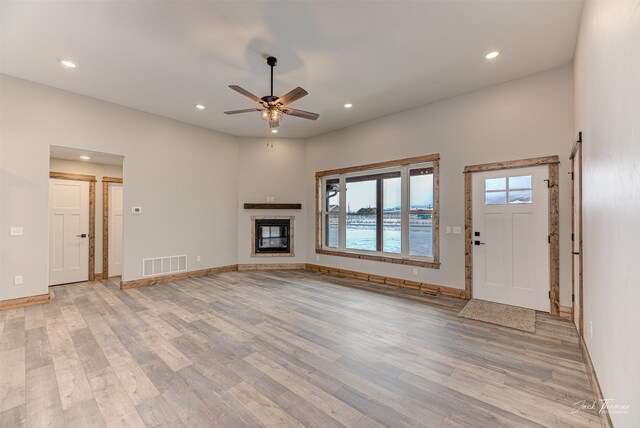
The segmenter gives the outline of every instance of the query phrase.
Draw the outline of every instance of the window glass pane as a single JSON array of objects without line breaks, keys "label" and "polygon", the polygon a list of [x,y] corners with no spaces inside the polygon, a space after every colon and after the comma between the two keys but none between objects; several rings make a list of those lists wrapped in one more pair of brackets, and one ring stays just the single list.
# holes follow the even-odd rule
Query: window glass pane
[{"label": "window glass pane", "polygon": [[362,250],[376,251],[376,229],[377,219],[376,200],[377,184],[375,179],[368,181],[347,182],[346,195],[347,209],[346,220],[346,248]]},{"label": "window glass pane", "polygon": [[525,176],[509,177],[509,189],[530,189],[532,188],[531,183],[531,176],[529,175],[530,176]]},{"label": "window glass pane", "polygon": [[432,232],[432,214],[409,214],[409,254],[412,256],[433,257],[433,249],[432,245],[433,241]]},{"label": "window glass pane", "polygon": [[324,231],[325,235],[324,240],[324,246],[330,248],[339,248],[339,218],[338,214],[325,214],[325,224]]},{"label": "window glass pane", "polygon": [[506,190],[506,178],[502,177],[500,178],[485,179],[485,189],[486,191],[497,190]]},{"label": "window glass pane", "polygon": [[339,202],[340,198],[339,193],[339,179],[332,179],[325,182],[325,206],[324,208],[325,212],[332,212],[339,213]]},{"label": "window glass pane", "polygon": [[383,180],[383,251],[390,253],[401,253],[401,178],[397,177]]},{"label": "window glass pane", "polygon": [[425,172],[428,170],[427,169],[413,170],[410,173],[410,210],[429,209],[433,209],[433,176],[432,172],[417,175],[413,175],[415,171]]},{"label": "window glass pane", "polygon": [[490,205],[502,204],[506,204],[506,192],[486,192],[485,195],[485,204]]},{"label": "window glass pane", "polygon": [[532,190],[514,190],[509,192],[509,204],[521,204],[532,203]]}]

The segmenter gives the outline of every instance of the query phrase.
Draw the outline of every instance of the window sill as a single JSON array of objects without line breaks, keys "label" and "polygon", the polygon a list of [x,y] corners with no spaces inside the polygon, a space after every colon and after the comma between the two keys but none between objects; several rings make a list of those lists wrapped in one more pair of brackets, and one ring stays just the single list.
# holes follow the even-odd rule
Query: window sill
[{"label": "window sill", "polygon": [[435,260],[431,261],[395,257],[376,255],[372,255],[360,253],[335,250],[319,249],[317,248],[315,252],[321,254],[342,257],[354,258],[366,260],[414,266],[436,269],[440,269],[440,262]]}]

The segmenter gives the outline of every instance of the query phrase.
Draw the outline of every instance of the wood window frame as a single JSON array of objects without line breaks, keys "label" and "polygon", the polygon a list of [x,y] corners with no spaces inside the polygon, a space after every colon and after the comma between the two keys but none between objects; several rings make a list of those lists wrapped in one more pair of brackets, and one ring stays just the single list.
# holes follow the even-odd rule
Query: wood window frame
[{"label": "wood window frame", "polygon": [[109,220],[109,183],[116,183],[123,184],[123,178],[109,177],[102,177],[102,183],[103,208],[102,213],[103,235],[103,246],[102,269],[102,278],[106,280],[109,276],[108,268],[109,266]]},{"label": "wood window frame", "polygon": [[89,282],[96,280],[95,267],[95,189],[96,177],[93,175],[78,174],[59,172],[50,171],[49,176],[50,179],[59,179],[81,181],[85,181],[89,182],[89,234],[88,232],[89,244],[88,278]]},{"label": "wood window frame", "polygon": [[472,174],[478,172],[492,171],[549,165],[549,242],[550,276],[550,314],[556,316],[560,315],[559,296],[559,188],[559,179],[558,175],[559,165],[559,157],[551,156],[467,166],[464,169],[465,224],[465,298],[472,299],[472,267]]},{"label": "wood window frame", "polygon": [[[436,269],[440,269],[439,246],[439,163],[440,157],[438,153],[427,155],[342,168],[320,171],[315,173],[316,200],[315,205],[316,214],[315,227],[316,244],[315,249],[316,254],[320,254],[397,264],[416,266]],[[377,252],[373,254],[365,254],[351,250],[344,250],[323,248],[323,230],[322,226],[324,210],[323,211],[322,191],[321,187],[323,178],[330,176],[384,169],[386,168],[416,165],[429,162],[433,164],[433,204],[432,217],[432,241],[433,257],[426,259],[399,255],[395,256],[386,254],[382,255]],[[379,174],[372,171],[372,176]],[[382,239],[376,241],[381,245]],[[377,216],[383,215],[380,211]],[[410,207],[407,206],[407,214]],[[405,188],[403,184],[403,194]]]}]

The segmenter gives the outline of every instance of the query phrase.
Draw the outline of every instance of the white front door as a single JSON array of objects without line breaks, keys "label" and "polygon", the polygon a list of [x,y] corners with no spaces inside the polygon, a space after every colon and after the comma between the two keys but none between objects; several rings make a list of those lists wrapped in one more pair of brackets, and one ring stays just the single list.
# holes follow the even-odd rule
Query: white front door
[{"label": "white front door", "polygon": [[549,200],[547,183],[549,166],[545,166],[474,173],[472,179],[472,198],[473,298],[549,312],[550,308],[549,292],[550,286],[548,211]]},{"label": "white front door", "polygon": [[109,241],[108,253],[109,259],[109,264],[108,268],[109,276],[122,276],[123,254],[123,189],[122,184],[116,183],[109,183],[108,221]]},{"label": "white front door", "polygon": [[79,181],[56,179],[50,179],[49,198],[49,227],[50,231],[49,244],[49,285],[53,285],[84,281],[88,281],[89,227],[89,183],[85,181]]}]

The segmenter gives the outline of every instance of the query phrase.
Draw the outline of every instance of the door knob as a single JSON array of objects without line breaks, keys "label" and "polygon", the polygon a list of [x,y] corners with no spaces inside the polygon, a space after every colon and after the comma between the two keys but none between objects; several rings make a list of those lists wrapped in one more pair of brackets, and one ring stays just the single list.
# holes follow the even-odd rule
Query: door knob
[{"label": "door knob", "polygon": [[79,234],[81,235],[76,235],[77,237],[86,238],[87,236],[87,234]]}]

